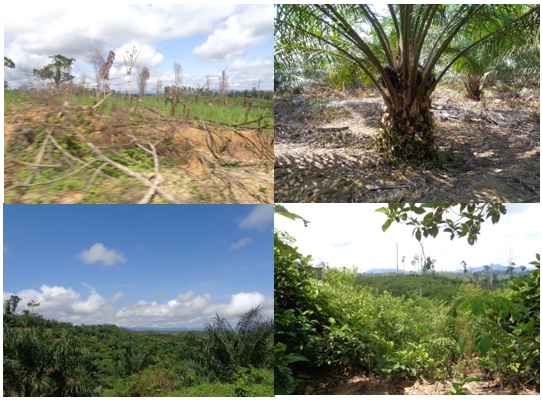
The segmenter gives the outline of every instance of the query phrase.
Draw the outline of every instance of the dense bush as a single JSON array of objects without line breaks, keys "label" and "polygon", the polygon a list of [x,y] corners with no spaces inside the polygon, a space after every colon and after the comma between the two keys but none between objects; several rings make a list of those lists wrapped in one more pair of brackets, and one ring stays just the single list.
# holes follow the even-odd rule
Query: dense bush
[{"label": "dense bush", "polygon": [[[357,272],[345,269],[325,268],[320,280],[308,264],[311,258],[302,256],[292,247],[285,249],[275,247],[275,319],[277,324],[276,337],[275,393],[293,392],[295,382],[292,378],[299,369],[308,368],[349,366],[359,368],[369,373],[398,374],[433,377],[440,371],[447,371],[454,357],[458,334],[446,313],[448,309],[444,303],[419,297],[407,299],[393,296],[386,292],[378,294],[373,289],[356,284]],[[293,244],[292,239],[281,233],[277,233],[283,244],[286,239],[289,245]],[[309,363],[297,362],[286,365],[289,354],[295,362],[304,359]],[[293,375],[287,373],[293,370]]]},{"label": "dense bush", "polygon": [[282,232],[275,232],[275,318],[277,325],[275,341],[275,394],[295,393],[296,377],[301,374],[318,374],[318,368],[353,368],[372,374],[433,378],[463,378],[467,372],[460,361],[477,353],[478,369],[497,372],[502,384],[539,382],[539,269],[522,278],[515,279],[510,286],[490,291],[476,285],[434,277],[385,276],[399,288],[399,279],[407,282],[402,291],[413,278],[422,279],[426,285],[423,290],[427,293],[427,280],[453,288],[444,296],[420,297],[417,290],[407,290],[407,296],[398,296],[359,283],[363,281],[354,270],[324,267],[320,277],[309,264],[312,258],[300,254],[294,246],[294,239]]},{"label": "dense bush", "polygon": [[484,290],[472,291],[456,299],[450,312],[455,317],[462,312],[472,330],[468,332],[470,337],[464,336],[463,343],[472,342],[474,349],[479,355],[479,365],[483,370],[498,373],[501,384],[535,383],[538,387],[540,380],[540,276],[539,253],[536,261],[531,262],[537,268],[526,277],[518,278],[512,282],[509,288],[491,292]]}]

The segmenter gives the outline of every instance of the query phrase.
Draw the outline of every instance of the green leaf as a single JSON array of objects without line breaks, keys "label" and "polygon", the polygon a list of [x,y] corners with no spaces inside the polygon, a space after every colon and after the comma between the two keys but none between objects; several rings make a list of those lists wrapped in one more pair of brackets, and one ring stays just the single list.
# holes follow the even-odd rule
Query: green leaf
[{"label": "green leaf", "polygon": [[471,310],[472,314],[476,316],[480,316],[483,312],[484,305],[482,301],[478,300],[471,305]]},{"label": "green leaf", "polygon": [[309,222],[311,221],[306,220],[302,217],[294,213],[289,212],[284,206],[275,204],[274,207],[274,212],[285,217],[293,220],[300,219],[302,220],[306,228]]},{"label": "green leaf", "polygon": [[426,214],[423,219],[423,223],[425,226],[429,226],[431,223],[434,215],[433,212],[430,212]]},{"label": "green leaf", "polygon": [[480,341],[479,348],[480,354],[482,357],[486,355],[489,350],[491,346],[491,336],[487,335],[489,336],[484,336]]},{"label": "green leaf", "polygon": [[412,211],[415,213],[420,215],[425,213],[425,209],[421,207],[419,207],[415,205],[414,204],[411,208],[411,212]]},{"label": "green leaf", "polygon": [[392,225],[390,224],[394,221],[392,219],[388,219],[382,226],[382,231],[384,232]]}]

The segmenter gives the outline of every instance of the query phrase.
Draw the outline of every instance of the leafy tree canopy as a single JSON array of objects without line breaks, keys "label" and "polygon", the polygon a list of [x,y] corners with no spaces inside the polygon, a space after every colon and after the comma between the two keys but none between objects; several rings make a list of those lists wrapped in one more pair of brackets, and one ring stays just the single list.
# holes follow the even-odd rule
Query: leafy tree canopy
[{"label": "leafy tree canopy", "polygon": [[9,58],[4,56],[4,66],[8,68],[15,68],[15,63]]},{"label": "leafy tree canopy", "polygon": [[453,240],[456,236],[460,238],[466,236],[469,244],[473,245],[477,240],[483,222],[490,219],[493,224],[499,222],[501,215],[506,214],[506,207],[500,203],[460,203],[449,202],[445,203],[392,203],[375,211],[386,214],[387,218],[381,229],[385,232],[394,222],[413,226],[413,234],[418,241],[429,236],[436,237],[441,230],[450,234],[450,239]]},{"label": "leafy tree canopy", "polygon": [[41,69],[34,69],[33,71],[34,75],[38,76],[41,80],[53,79],[54,82],[57,88],[59,87],[61,83],[73,80],[75,76],[71,74],[72,65],[76,60],[73,58],[69,58],[62,55],[55,55],[50,57],[54,61]]}]

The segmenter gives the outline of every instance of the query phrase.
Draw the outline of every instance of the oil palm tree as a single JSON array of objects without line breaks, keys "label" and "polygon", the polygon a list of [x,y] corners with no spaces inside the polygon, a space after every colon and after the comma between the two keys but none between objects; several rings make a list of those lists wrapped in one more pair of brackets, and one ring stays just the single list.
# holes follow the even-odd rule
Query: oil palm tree
[{"label": "oil palm tree", "polygon": [[[327,59],[346,61],[356,66],[360,72],[373,82],[384,101],[385,110],[382,119],[382,128],[377,144],[385,158],[394,161],[431,160],[436,153],[435,138],[436,127],[430,110],[432,93],[445,74],[458,59],[481,44],[493,41],[507,32],[518,31],[539,23],[539,5],[527,6],[519,10],[513,5],[477,5],[413,4],[388,5],[386,10],[378,11],[370,5],[332,4],[276,5],[275,33],[276,65],[295,65],[308,54],[312,55],[319,61]],[[478,37],[466,45],[453,57],[444,57],[458,35],[477,28]],[[488,23],[488,21],[505,21],[502,23]]]},{"label": "oil palm tree", "polygon": [[79,338],[71,334],[66,335],[63,339],[57,340],[50,334],[46,334],[37,328],[26,329],[18,332],[6,325],[4,326],[3,363],[4,395],[13,396],[38,397],[45,396],[88,396],[92,394],[89,369],[84,363],[83,354]]},{"label": "oil palm tree", "polygon": [[466,93],[466,97],[472,100],[480,101],[482,96],[483,90],[486,84],[489,80],[490,75],[493,71],[492,66],[496,60],[495,56],[487,52],[486,52],[477,49],[464,55],[458,60],[454,66],[454,69],[463,76],[463,83]]},{"label": "oil palm tree", "polygon": [[32,397],[50,394],[54,386],[54,382],[49,373],[51,362],[50,344],[34,329],[20,332],[16,332],[7,326],[4,326],[4,352],[3,356],[4,370],[3,376],[4,380],[4,395]]},{"label": "oil palm tree", "polygon": [[[514,71],[508,71],[509,76],[514,75],[539,74],[539,63],[540,59],[539,42],[540,24],[523,24],[523,29],[506,30],[494,40],[485,42],[468,52],[462,54],[453,65],[453,69],[462,75],[467,97],[478,102],[481,98],[483,89],[493,75],[511,65],[516,66]],[[480,39],[483,32],[474,26],[464,30],[454,40],[447,50],[450,56],[454,57],[461,52],[463,48]],[[488,20],[486,24],[494,24],[496,29],[505,24],[512,23],[514,19],[528,10],[529,5],[509,5],[506,13],[501,13],[498,19]],[[527,61],[531,69],[517,68],[518,64]]]},{"label": "oil palm tree", "polygon": [[262,309],[259,306],[250,310],[241,316],[235,328],[232,327],[226,319],[216,315],[212,324],[206,324],[206,330],[209,335],[209,341],[207,350],[207,354],[214,362],[214,367],[217,371],[219,376],[226,378],[232,375],[238,368],[251,366],[260,367],[265,365],[270,359],[273,337],[273,324],[272,320],[264,320],[261,314]]}]

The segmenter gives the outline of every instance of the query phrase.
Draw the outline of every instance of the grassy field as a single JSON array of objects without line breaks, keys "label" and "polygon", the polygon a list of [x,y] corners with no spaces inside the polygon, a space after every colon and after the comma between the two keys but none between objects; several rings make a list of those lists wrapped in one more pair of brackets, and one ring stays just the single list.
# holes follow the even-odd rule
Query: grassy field
[{"label": "grassy field", "polygon": [[[193,95],[181,96],[175,110],[175,114],[171,115],[172,102],[165,103],[166,95],[148,95],[140,101],[135,97],[130,100],[124,96],[113,94],[102,105],[98,107],[98,111],[106,115],[111,115],[119,111],[138,115],[138,111],[143,114],[145,108],[149,108],[164,115],[180,121],[206,121],[230,126],[261,122],[262,127],[271,129],[273,125],[273,101],[264,99],[252,99],[246,100],[241,97],[232,97],[227,99],[224,108],[220,103],[220,99],[215,97],[198,99]],[[4,92],[4,99],[5,109],[14,111],[26,109],[47,99],[47,102],[53,101],[60,105],[67,101],[71,104],[75,105],[93,107],[97,102],[94,96],[85,95],[64,97],[54,97],[41,94],[32,94],[13,90]]]}]

